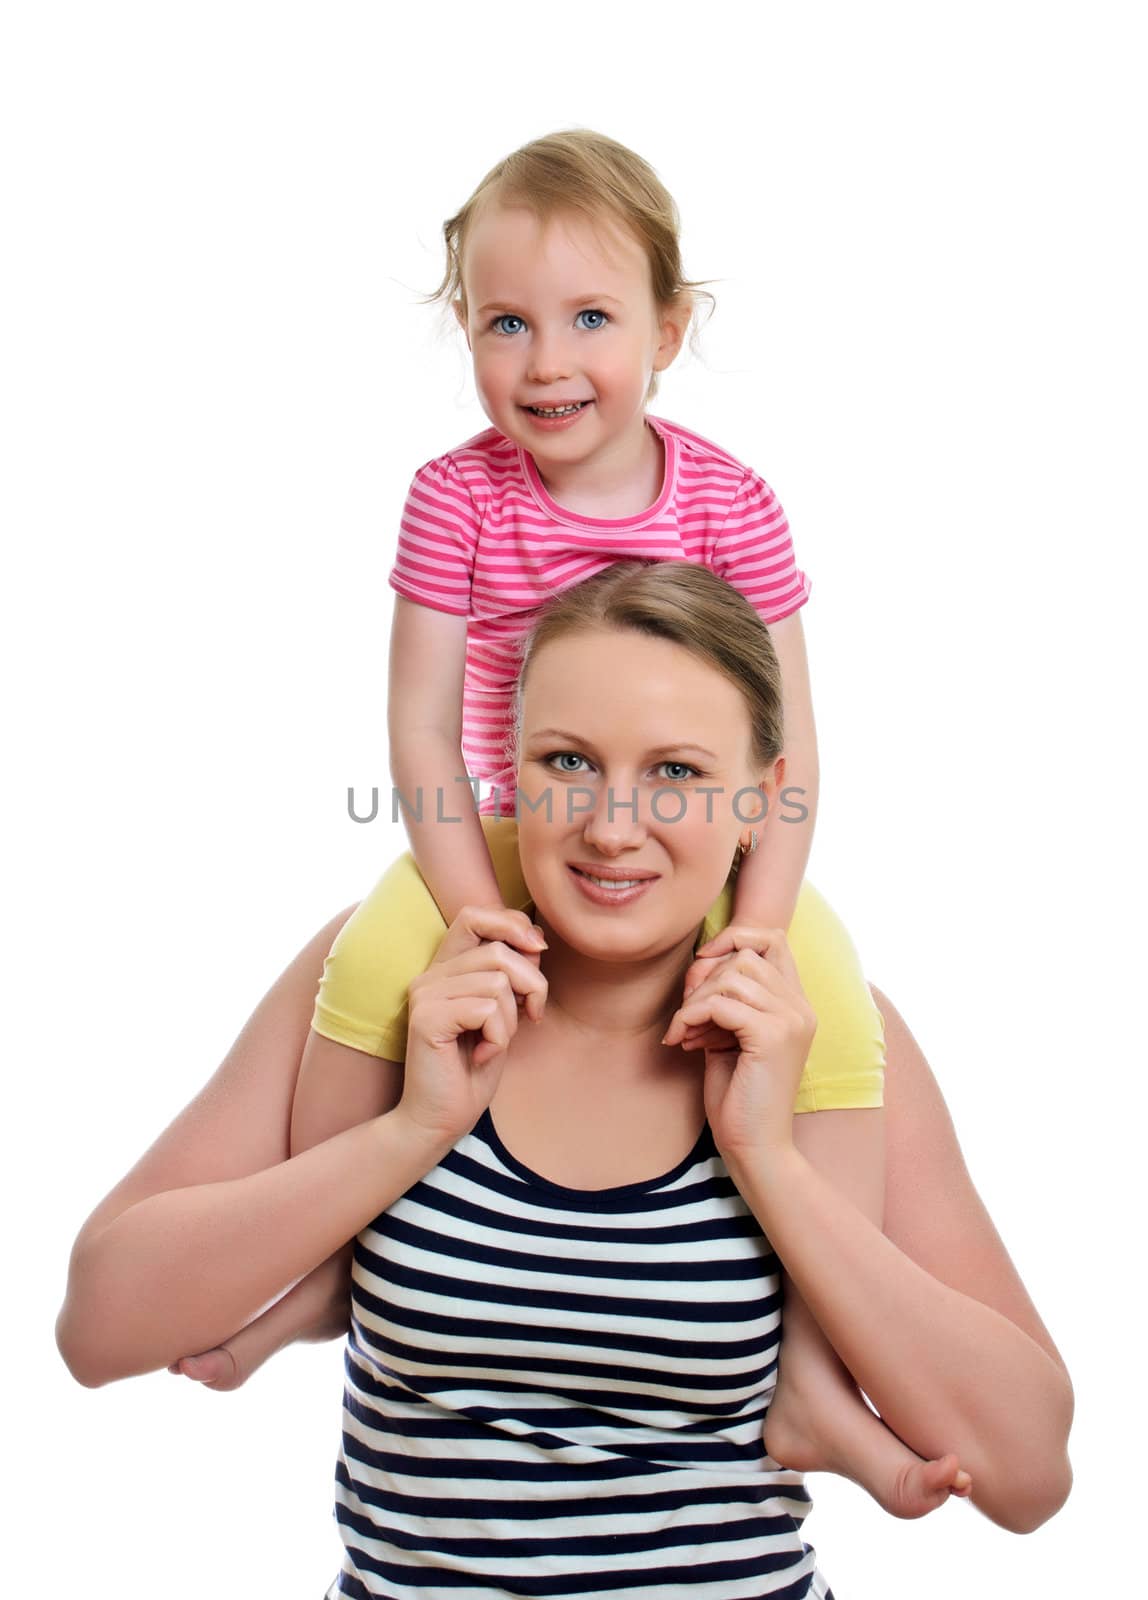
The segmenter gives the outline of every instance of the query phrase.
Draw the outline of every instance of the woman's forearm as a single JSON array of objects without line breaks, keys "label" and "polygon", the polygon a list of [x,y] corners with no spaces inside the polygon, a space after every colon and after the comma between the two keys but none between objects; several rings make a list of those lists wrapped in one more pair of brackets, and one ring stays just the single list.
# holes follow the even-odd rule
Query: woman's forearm
[{"label": "woman's forearm", "polygon": [[397,1109],[351,1128],[280,1164],[242,1178],[161,1192],[128,1208],[94,1236],[78,1242],[70,1265],[68,1291],[57,1327],[57,1340],[71,1372],[90,1387],[159,1369],[192,1352],[212,1349],[249,1323],[339,1249],[419,1179],[447,1152],[414,1131]]},{"label": "woman's forearm", "polygon": [[973,1479],[972,1500],[994,1520],[1015,1531],[1030,1531],[1060,1507],[1072,1479],[1065,1451],[1073,1403],[1068,1377],[1034,1341],[999,1312],[949,1287],[919,1267],[812,1167],[801,1153],[789,1146],[746,1162],[726,1157],[731,1175],[827,1338],[885,1421],[906,1444],[928,1459],[954,1450]]}]

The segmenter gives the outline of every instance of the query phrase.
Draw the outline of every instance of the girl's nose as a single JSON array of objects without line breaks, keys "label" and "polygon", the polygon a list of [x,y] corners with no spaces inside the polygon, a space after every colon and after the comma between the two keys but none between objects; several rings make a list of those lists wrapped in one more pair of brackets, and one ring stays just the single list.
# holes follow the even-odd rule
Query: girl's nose
[{"label": "girl's nose", "polygon": [[563,380],[571,374],[573,364],[564,341],[555,337],[535,336],[531,343],[528,370],[529,378],[540,385],[550,385]]}]

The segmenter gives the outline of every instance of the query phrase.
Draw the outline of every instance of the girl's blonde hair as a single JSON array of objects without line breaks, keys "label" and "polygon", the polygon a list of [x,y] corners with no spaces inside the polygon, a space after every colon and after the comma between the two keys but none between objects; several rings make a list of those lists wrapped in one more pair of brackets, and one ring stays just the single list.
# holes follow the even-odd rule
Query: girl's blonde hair
[{"label": "girl's blonde hair", "polygon": [[[443,278],[432,294],[418,297],[424,303],[458,304],[465,318],[467,310],[462,268],[468,233],[480,208],[488,204],[522,207],[532,211],[542,226],[561,213],[575,213],[596,225],[606,218],[628,229],[644,250],[650,265],[652,295],[660,313],[687,301],[691,304],[691,326],[700,300],[709,299],[712,312],[717,302],[701,284],[715,280],[685,280],[679,242],[680,219],[674,200],[646,160],[613,139],[583,127],[557,131],[528,143],[491,168],[459,211],[442,225],[447,261]],[[658,374],[653,373],[646,392],[647,405],[656,395]],[[690,332],[690,349],[697,355],[696,328]]]},{"label": "girl's blonde hair", "polygon": [[[630,630],[674,642],[724,675],[742,694],[751,724],[751,761],[757,769],[769,767],[783,751],[784,737],[780,668],[767,627],[745,596],[704,566],[682,561],[644,561],[632,559],[615,563],[602,572],[562,592],[548,604],[520,645],[520,662],[508,758],[517,767],[521,749],[523,695],[531,663],[546,646],[559,638],[590,631]],[[624,713],[624,699],[619,695],[619,709]]]}]

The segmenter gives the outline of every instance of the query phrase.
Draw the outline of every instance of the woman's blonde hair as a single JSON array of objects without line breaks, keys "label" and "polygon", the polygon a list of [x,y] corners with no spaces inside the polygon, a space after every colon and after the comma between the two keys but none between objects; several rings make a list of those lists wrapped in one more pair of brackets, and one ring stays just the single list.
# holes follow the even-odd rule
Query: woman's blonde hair
[{"label": "woman's blonde hair", "polygon": [[[675,202],[651,166],[634,152],[607,136],[581,127],[557,131],[529,142],[498,163],[486,175],[460,210],[442,224],[447,261],[443,278],[432,294],[418,297],[424,303],[458,304],[465,318],[467,310],[462,268],[468,233],[481,207],[490,204],[521,207],[531,210],[543,226],[554,216],[572,212],[597,225],[606,218],[630,230],[649,260],[653,300],[661,313],[688,300],[693,324],[699,300],[706,299],[715,307],[714,296],[700,286],[713,280],[685,280],[680,251],[680,219]],[[656,396],[658,374],[653,373],[646,394],[647,405]],[[690,349],[696,354],[696,329],[690,333]]]},{"label": "woman's blonde hair", "polygon": [[780,668],[767,627],[746,597],[706,567],[683,561],[644,561],[631,559],[613,564],[600,573],[568,589],[550,601],[520,645],[520,662],[508,756],[517,768],[521,747],[523,694],[531,663],[542,649],[559,638],[590,631],[630,630],[674,642],[721,673],[742,693],[751,724],[751,760],[756,768],[768,768],[783,751],[784,737]]}]

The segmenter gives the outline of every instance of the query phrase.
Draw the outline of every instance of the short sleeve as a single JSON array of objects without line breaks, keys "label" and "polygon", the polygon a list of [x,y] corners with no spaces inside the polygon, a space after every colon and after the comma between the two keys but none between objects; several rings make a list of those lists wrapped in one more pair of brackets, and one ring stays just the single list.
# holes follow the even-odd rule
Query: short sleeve
[{"label": "short sleeve", "polygon": [[773,491],[761,477],[750,470],[737,493],[715,544],[713,571],[736,588],[751,602],[767,625],[779,621],[800,609],[810,596],[811,584],[806,575],[797,567],[786,514]]},{"label": "short sleeve", "polygon": [[481,518],[473,497],[449,457],[443,456],[423,465],[413,477],[401,518],[396,557],[388,582],[398,593],[421,604],[458,615],[469,616],[471,591]]},{"label": "short sleeve", "polygon": [[797,1097],[795,1112],[851,1108],[873,1108],[883,1106],[885,1057],[883,1021],[864,976],[860,959],[846,928],[821,894],[806,879],[801,888],[788,936],[803,988],[817,1018],[817,1028]]}]

